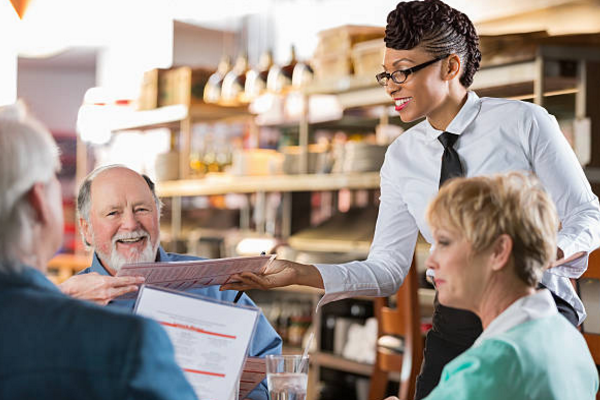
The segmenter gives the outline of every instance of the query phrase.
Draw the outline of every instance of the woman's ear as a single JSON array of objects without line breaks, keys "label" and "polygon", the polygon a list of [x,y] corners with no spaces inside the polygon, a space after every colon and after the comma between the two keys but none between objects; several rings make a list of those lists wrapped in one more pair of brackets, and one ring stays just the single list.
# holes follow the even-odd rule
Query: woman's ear
[{"label": "woman's ear", "polygon": [[511,237],[506,234],[502,234],[497,238],[492,246],[490,257],[492,264],[492,270],[498,271],[505,267],[509,263],[512,253],[513,245],[513,241]]},{"label": "woman's ear", "polygon": [[452,54],[445,60],[444,64],[443,75],[443,79],[449,81],[457,77],[460,71],[461,67],[461,62],[460,57],[456,54]]}]

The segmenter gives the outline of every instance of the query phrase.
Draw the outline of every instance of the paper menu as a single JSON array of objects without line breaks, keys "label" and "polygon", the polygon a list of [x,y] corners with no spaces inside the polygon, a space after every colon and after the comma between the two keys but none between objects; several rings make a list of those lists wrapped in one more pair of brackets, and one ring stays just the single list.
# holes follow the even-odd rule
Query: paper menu
[{"label": "paper menu", "polygon": [[[237,257],[228,258],[171,262],[156,262],[129,264],[125,265],[118,271],[117,276],[143,276],[147,279],[144,283],[171,289],[183,291],[194,288],[215,285],[222,285],[230,280],[231,275],[247,271],[260,274],[275,257],[275,255],[269,256]],[[137,295],[133,293],[120,298],[132,298]]]},{"label": "paper menu", "polygon": [[229,400],[233,390],[241,374],[250,341],[259,316],[259,310],[254,307],[241,306],[157,287],[143,285],[140,289],[135,309],[135,313],[155,320],[164,327],[174,346],[176,361],[183,370],[186,377],[194,389],[199,400]]},{"label": "paper menu", "polygon": [[251,357],[247,357],[239,384],[239,400],[245,399],[252,390],[261,382],[266,378],[266,365],[265,358]]}]

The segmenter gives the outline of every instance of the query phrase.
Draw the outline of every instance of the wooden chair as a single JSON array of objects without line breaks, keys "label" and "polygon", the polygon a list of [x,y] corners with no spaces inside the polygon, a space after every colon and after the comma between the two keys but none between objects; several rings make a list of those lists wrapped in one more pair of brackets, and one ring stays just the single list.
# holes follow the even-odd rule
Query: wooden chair
[{"label": "wooden chair", "polygon": [[[600,365],[600,334],[594,333],[589,333],[585,332],[585,320],[582,326],[583,335],[587,343],[588,347],[596,365]],[[588,267],[585,273],[581,277],[580,279],[595,279],[600,280],[600,250],[595,250],[589,256]],[[596,396],[596,400],[600,400],[600,391]]]},{"label": "wooden chair", "polygon": [[423,356],[423,340],[420,329],[420,309],[418,295],[418,281],[414,257],[412,264],[403,284],[397,292],[397,308],[388,307],[388,298],[375,298],[374,309],[378,322],[378,337],[386,335],[401,336],[404,341],[404,351],[400,353],[378,346],[374,368],[371,377],[369,396],[369,400],[384,400],[391,372],[400,372],[401,376],[398,397],[402,400],[413,400],[416,386],[416,378],[419,372]]},{"label": "wooden chair", "polygon": [[[596,250],[590,254],[588,263],[588,267],[586,271],[580,279],[596,279],[600,280],[600,251]],[[585,321],[582,328],[582,330],[585,338],[591,353],[596,364],[600,366],[600,334],[588,333],[585,332]]]}]

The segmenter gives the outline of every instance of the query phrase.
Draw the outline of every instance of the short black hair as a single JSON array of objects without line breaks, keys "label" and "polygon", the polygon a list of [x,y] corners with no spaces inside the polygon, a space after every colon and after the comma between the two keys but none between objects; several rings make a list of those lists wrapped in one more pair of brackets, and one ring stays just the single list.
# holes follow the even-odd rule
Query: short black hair
[{"label": "short black hair", "polygon": [[479,48],[479,37],[471,20],[463,13],[438,0],[400,2],[388,15],[385,36],[386,47],[398,50],[408,50],[421,46],[435,57],[440,57],[446,54],[459,54],[463,63],[463,73],[459,80],[462,85],[467,89],[473,82],[474,73],[480,68],[481,56]]}]

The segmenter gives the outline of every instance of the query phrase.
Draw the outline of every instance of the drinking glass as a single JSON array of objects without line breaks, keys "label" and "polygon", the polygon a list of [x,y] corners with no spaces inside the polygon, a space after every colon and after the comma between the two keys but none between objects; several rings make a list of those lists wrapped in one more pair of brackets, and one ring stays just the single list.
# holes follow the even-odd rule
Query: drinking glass
[{"label": "drinking glass", "polygon": [[266,360],[267,381],[270,400],[305,400],[307,391],[308,371],[308,358],[301,355],[267,355]]}]

